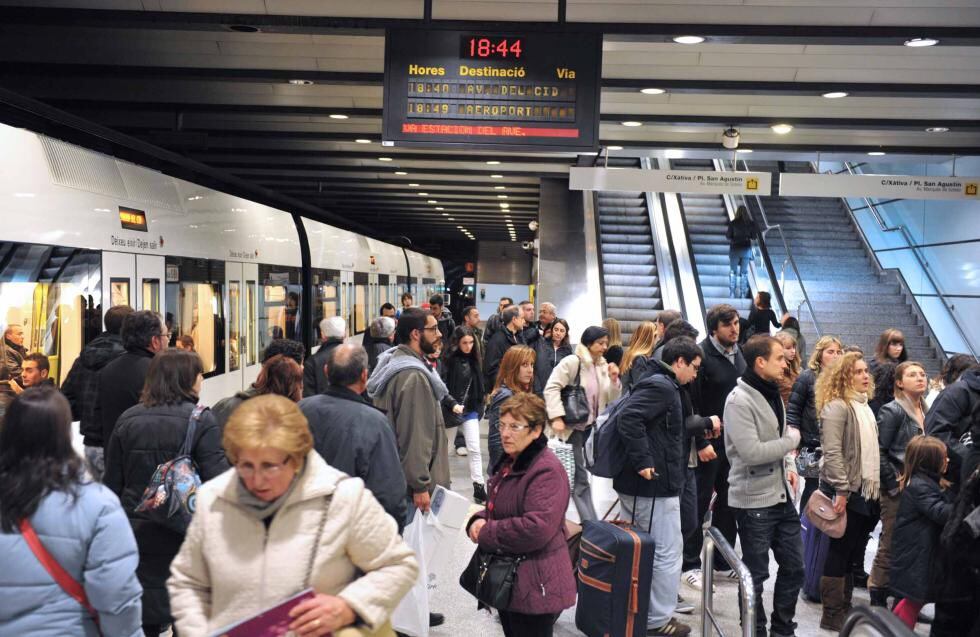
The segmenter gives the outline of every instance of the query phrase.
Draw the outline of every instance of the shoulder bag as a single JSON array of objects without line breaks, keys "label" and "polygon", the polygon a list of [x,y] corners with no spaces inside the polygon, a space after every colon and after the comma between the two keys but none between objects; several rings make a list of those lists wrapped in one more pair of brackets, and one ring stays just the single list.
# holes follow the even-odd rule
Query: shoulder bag
[{"label": "shoulder bag", "polygon": [[41,542],[35,530],[28,519],[24,518],[20,523],[19,527],[22,535],[29,548],[44,568],[64,592],[77,601],[88,613],[93,621],[100,636],[102,635],[98,613],[91,604],[82,585],[69,574],[47,550]]},{"label": "shoulder bag", "polygon": [[819,489],[814,490],[809,499],[805,511],[808,518],[814,526],[830,538],[838,539],[844,536],[847,524],[847,512],[837,513],[833,507],[833,500]]},{"label": "shoulder bag", "polygon": [[591,411],[585,389],[581,384],[580,380],[582,361],[578,358],[578,369],[575,378],[574,384],[567,385],[561,389],[561,399],[565,414],[563,419],[566,425],[576,425],[588,423],[591,415]]},{"label": "shoulder bag", "polygon": [[[452,408],[457,403],[450,393],[448,396],[449,400],[444,400],[441,404],[443,415],[445,428],[449,429],[461,426],[464,421],[463,414],[456,414]],[[472,382],[472,378],[467,385],[462,399],[458,404],[463,405],[465,415],[465,405]]]}]

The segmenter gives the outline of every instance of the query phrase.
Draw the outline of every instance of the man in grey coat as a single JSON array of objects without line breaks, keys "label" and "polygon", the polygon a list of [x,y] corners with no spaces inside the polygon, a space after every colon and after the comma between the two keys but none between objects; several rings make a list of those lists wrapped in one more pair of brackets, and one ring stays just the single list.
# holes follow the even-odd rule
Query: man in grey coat
[{"label": "man in grey coat", "polygon": [[730,464],[728,501],[737,521],[742,545],[742,558],[752,575],[756,602],[755,621],[757,634],[766,635],[766,618],[762,601],[763,584],[769,576],[769,550],[773,551],[778,567],[774,591],[770,634],[775,637],[795,634],[796,626],[794,619],[797,598],[804,579],[803,555],[799,517],[792,501],[799,479],[791,452],[796,449],[800,439],[799,430],[785,425],[785,410],[776,380],[783,376],[786,365],[782,345],[769,335],[756,335],[741,348],[747,368],[728,397],[724,409],[724,433],[725,447]]},{"label": "man in grey coat", "polygon": [[329,386],[322,394],[303,399],[298,405],[308,421],[314,440],[314,447],[329,465],[351,476],[360,477],[388,514],[395,518],[401,533],[405,523],[406,501],[406,480],[401,468],[395,435],[384,413],[369,403],[362,395],[366,389],[368,377],[368,355],[363,347],[353,344],[342,344],[333,349],[327,362]]}]

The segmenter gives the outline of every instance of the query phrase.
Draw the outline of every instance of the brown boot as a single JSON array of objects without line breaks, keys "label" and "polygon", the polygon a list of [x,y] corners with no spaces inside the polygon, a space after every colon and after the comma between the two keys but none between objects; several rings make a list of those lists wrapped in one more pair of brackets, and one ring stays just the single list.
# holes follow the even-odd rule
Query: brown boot
[{"label": "brown boot", "polygon": [[845,606],[845,577],[821,577],[820,582],[821,599],[823,608],[823,612],[820,623],[821,628],[837,632],[841,630],[847,613]]},{"label": "brown boot", "polygon": [[844,597],[845,618],[852,608],[852,600],[855,583],[854,574],[849,574],[845,576]]}]

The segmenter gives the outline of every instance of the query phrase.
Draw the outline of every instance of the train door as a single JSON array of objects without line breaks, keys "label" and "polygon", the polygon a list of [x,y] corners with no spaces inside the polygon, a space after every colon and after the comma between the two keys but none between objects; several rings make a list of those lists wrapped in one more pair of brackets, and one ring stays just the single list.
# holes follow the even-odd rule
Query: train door
[{"label": "train door", "polygon": [[345,320],[347,328],[347,335],[350,336],[354,334],[353,330],[354,288],[354,273],[347,271],[340,271],[340,316]]},{"label": "train door", "polygon": [[224,336],[226,345],[225,350],[227,358],[226,372],[224,381],[230,394],[244,389],[245,385],[243,368],[245,361],[243,344],[244,340],[243,335],[244,327],[242,319],[245,313],[245,289],[243,264],[235,262],[225,262],[225,271],[226,307],[225,314],[226,318]]},{"label": "train door", "polygon": [[261,367],[259,359],[258,310],[258,265],[254,263],[243,263],[242,268],[242,314],[243,320],[240,345],[240,351],[243,367],[242,387],[247,389],[257,378]]},{"label": "train door", "polygon": [[145,255],[136,255],[135,292],[136,309],[145,310],[161,313],[164,303],[165,260],[164,256]]},{"label": "train door", "polygon": [[[370,273],[368,276],[368,302],[366,311],[367,313],[366,319],[372,319],[376,316],[380,316],[381,296],[378,273]],[[368,326],[370,321],[368,320]]]}]

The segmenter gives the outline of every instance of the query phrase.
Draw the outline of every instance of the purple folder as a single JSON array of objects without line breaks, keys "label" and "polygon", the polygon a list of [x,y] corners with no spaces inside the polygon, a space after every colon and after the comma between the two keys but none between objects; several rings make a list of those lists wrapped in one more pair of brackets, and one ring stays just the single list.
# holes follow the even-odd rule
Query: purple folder
[{"label": "purple folder", "polygon": [[224,627],[212,633],[211,637],[285,637],[289,632],[289,625],[292,620],[289,616],[290,610],[305,600],[314,598],[315,594],[311,587],[290,597],[243,620]]}]

